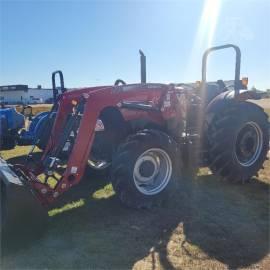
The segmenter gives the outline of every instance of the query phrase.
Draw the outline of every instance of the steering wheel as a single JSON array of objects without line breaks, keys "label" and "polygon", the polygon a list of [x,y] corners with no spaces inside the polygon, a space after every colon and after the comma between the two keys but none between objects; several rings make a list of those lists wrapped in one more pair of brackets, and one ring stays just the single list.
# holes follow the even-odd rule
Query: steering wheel
[{"label": "steering wheel", "polygon": [[121,85],[119,84],[126,85],[126,82],[120,79],[117,79],[114,84],[116,86]]},{"label": "steering wheel", "polygon": [[188,88],[189,90],[192,89],[190,90],[195,90],[195,87],[189,84],[181,83],[176,86],[184,87]]},{"label": "steering wheel", "polygon": [[219,87],[222,91],[223,92],[227,91],[230,86],[234,86],[232,85],[226,85],[224,81],[220,79],[221,80],[217,80],[217,82],[216,82]]}]

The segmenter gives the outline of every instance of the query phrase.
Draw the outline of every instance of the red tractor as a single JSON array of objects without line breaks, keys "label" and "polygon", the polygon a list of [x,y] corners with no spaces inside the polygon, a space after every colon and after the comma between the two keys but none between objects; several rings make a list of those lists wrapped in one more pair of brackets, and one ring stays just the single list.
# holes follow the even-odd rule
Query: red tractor
[{"label": "red tractor", "polygon": [[[194,84],[174,84],[146,83],[146,59],[141,50],[141,84],[127,84],[122,80],[117,80],[114,86],[102,86],[77,89],[66,91],[62,71],[53,72],[52,78],[55,102],[51,112],[35,144],[44,149],[41,160],[31,160],[32,151],[24,165],[10,165],[1,159],[0,167],[1,187],[1,224],[3,234],[7,234],[12,223],[16,223],[14,219],[27,219],[27,214],[38,222],[42,220],[33,217],[33,211],[40,215],[41,211],[40,205],[46,207],[53,203],[64,193],[79,183],[88,163],[92,168],[106,170],[116,194],[123,204],[136,208],[147,208],[161,203],[175,189],[175,185],[185,177],[184,172],[193,170],[200,166],[208,166],[216,176],[229,180],[245,182],[258,172],[266,158],[269,147],[269,129],[268,118],[262,108],[246,100],[257,98],[254,92],[247,90],[247,79],[240,80],[240,66],[241,52],[237,46],[229,44],[208,49],[204,54],[202,65],[202,81]],[[208,54],[213,51],[232,47],[236,53],[235,78],[229,84],[221,80],[212,83],[206,82],[206,67]],[[56,75],[59,75],[61,87],[57,89],[55,81]]]}]

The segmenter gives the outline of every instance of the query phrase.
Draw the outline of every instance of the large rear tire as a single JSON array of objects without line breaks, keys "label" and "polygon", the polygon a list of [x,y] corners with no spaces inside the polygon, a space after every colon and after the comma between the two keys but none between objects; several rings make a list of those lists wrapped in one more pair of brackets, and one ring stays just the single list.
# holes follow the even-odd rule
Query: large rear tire
[{"label": "large rear tire", "polygon": [[209,166],[213,173],[227,180],[238,182],[245,182],[257,173],[261,168],[266,158],[269,147],[269,130],[268,117],[261,107],[249,102],[233,102],[223,111],[216,114],[209,125],[207,134],[209,146]]},{"label": "large rear tire", "polygon": [[151,208],[152,206],[159,205],[172,194],[176,187],[179,165],[179,156],[177,144],[166,134],[162,132],[154,130],[144,130],[128,137],[125,143],[121,144],[113,157],[111,175],[112,184],[118,198],[126,205],[133,208]]}]

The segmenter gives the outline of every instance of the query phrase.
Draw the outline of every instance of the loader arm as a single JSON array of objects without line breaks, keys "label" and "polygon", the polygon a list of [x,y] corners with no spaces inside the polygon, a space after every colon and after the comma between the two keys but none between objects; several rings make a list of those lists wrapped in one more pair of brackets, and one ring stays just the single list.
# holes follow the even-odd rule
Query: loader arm
[{"label": "loader arm", "polygon": [[[60,102],[59,109],[49,142],[43,155],[40,162],[41,164],[35,172],[28,169],[23,171],[31,180],[30,182],[34,190],[39,193],[39,197],[41,197],[44,204],[52,203],[55,200],[63,193],[68,190],[73,186],[79,183],[84,173],[85,168],[93,142],[95,135],[95,129],[96,123],[101,111],[105,108],[115,106],[121,101],[121,95],[117,95],[111,91],[108,91],[108,88],[104,88],[90,93],[74,97],[74,95],[67,96],[65,101]],[[47,183],[43,183],[37,179],[34,179],[33,174],[36,176],[43,172],[48,176],[52,175],[56,167],[53,163],[58,161],[58,148],[64,147],[65,140],[72,129],[73,121],[72,123],[73,118],[80,116],[80,119],[78,129],[72,149],[70,153],[66,164],[66,168],[61,177],[54,188],[51,188]],[[67,117],[67,106],[68,108],[68,113],[75,109],[77,105],[69,106],[73,103],[76,104],[81,104],[81,111],[77,114],[73,113],[70,117]],[[65,119],[64,123],[61,121]]]}]

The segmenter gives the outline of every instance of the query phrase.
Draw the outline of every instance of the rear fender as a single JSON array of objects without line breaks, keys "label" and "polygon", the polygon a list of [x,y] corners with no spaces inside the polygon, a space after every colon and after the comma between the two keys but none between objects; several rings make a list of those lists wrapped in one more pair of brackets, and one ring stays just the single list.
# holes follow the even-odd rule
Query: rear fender
[{"label": "rear fender", "polygon": [[236,96],[235,97],[235,92],[234,90],[230,90],[225,92],[224,92],[217,96],[208,104],[206,108],[206,112],[207,114],[216,113],[219,111],[224,110],[228,105],[235,104],[240,101],[245,101],[249,99],[256,99],[256,100],[260,99],[259,95],[253,91],[249,90],[240,90],[238,95]]},{"label": "rear fender", "polygon": [[32,119],[32,120],[29,127],[29,131],[34,132],[35,129],[37,125],[39,125],[41,121],[45,119],[45,117],[49,115],[49,112],[42,112],[38,114]]}]

